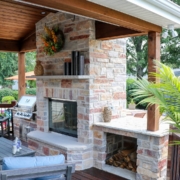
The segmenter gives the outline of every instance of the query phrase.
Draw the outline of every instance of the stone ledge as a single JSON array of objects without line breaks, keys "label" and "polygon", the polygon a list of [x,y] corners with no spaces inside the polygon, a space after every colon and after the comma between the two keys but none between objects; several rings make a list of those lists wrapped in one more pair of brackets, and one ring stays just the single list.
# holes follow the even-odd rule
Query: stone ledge
[{"label": "stone ledge", "polygon": [[124,133],[132,134],[131,138],[132,137],[137,136],[134,136],[140,134],[147,135],[157,137],[161,137],[165,136],[169,134],[169,124],[166,123],[162,121],[160,121],[160,129],[157,131],[148,131],[147,128],[147,118],[139,118],[131,116],[128,116],[112,120],[109,122],[95,122],[93,125],[93,130],[99,130],[105,132],[109,132],[113,133],[113,131],[121,135],[124,135]]},{"label": "stone ledge", "polygon": [[123,169],[119,167],[116,167],[105,164],[102,169],[103,170],[110,173],[114,172],[112,173],[114,174],[121,177],[128,178],[130,180],[136,180],[136,173],[128,170],[127,169]]},{"label": "stone ledge", "polygon": [[27,134],[28,139],[29,138],[32,139],[48,144],[62,149],[65,150],[69,151],[70,150],[79,151],[86,150],[93,147],[92,146],[92,145],[85,144],[78,142],[77,143],[77,138],[72,137],[61,134],[56,133],[52,132],[45,132],[37,131],[33,131]]},{"label": "stone ledge", "polygon": [[46,75],[42,76],[26,76],[26,78],[30,78],[45,79],[49,79],[47,80],[52,79],[92,79],[95,77],[88,75],[53,75],[49,76],[51,75],[47,76],[49,75]]}]

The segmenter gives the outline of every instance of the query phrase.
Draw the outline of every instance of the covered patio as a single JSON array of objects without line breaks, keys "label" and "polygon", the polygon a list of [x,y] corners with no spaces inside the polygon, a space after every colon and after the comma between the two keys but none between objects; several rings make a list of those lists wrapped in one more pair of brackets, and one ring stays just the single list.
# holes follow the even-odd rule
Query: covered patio
[{"label": "covered patio", "polygon": [[[95,33],[95,39],[96,44],[121,38],[144,35],[148,35],[148,72],[157,72],[153,65],[153,60],[155,59],[160,60],[160,43],[162,28],[166,28],[170,25],[174,25],[175,29],[180,27],[180,18],[179,8],[177,5],[168,0],[162,1],[159,0],[155,1],[150,0],[146,1],[131,1],[127,0],[119,1],[114,0],[110,1],[102,0],[93,0],[89,1],[79,0],[60,1],[52,0],[53,1],[39,0],[37,3],[36,0],[12,1],[7,1],[1,0],[0,3],[2,10],[1,16],[5,18],[5,20],[1,22],[3,28],[0,32],[0,50],[5,51],[18,52],[19,58],[18,62],[19,68],[19,97],[25,94],[25,59],[24,53],[33,50],[38,50],[38,59],[45,57],[40,50],[39,42],[37,38],[37,32],[41,29],[41,25],[46,21],[42,19],[48,14],[49,19],[54,20],[57,18],[56,14],[67,13],[71,18],[72,24],[76,17],[86,18],[94,23]],[[163,133],[160,128],[159,111],[156,105],[148,108],[147,115],[147,128],[145,134],[156,136],[159,138],[164,138]],[[108,127],[104,126],[103,122],[97,122],[92,125],[94,129],[94,138],[104,142],[104,139],[99,137],[104,133],[127,134],[123,131],[116,130],[116,123],[115,121]],[[51,90],[48,86],[43,87],[43,83],[48,85],[48,82],[44,83],[52,74],[48,74],[47,67],[45,77],[37,77],[39,85],[38,90],[44,92],[43,97],[48,98]],[[45,133],[49,130],[42,126],[44,117],[39,110],[39,116],[37,121],[40,131],[44,131]],[[129,136],[139,138],[138,131],[134,130]],[[140,174],[138,177],[143,179],[142,167],[139,167],[138,172]],[[73,38],[78,39],[84,38],[76,33]],[[86,144],[91,143],[79,138],[78,141]],[[159,81],[150,77],[149,76],[149,81]],[[37,102],[40,106],[41,101],[46,101],[42,98]],[[7,12],[13,16],[10,21]],[[57,78],[63,78],[65,83],[66,77],[60,77],[56,75]],[[126,96],[124,92],[117,97]],[[98,153],[103,158],[104,154],[99,152]],[[122,53],[122,60],[126,55]],[[106,78],[99,76],[101,77],[96,77],[98,80],[102,78]],[[92,108],[92,112],[96,110],[95,108]],[[56,21],[63,21],[60,18]],[[148,173],[148,177],[153,177]],[[35,22],[37,28],[35,31]],[[94,45],[91,43],[90,47]],[[88,120],[91,119],[89,115]],[[64,18],[63,15],[60,17]]]}]

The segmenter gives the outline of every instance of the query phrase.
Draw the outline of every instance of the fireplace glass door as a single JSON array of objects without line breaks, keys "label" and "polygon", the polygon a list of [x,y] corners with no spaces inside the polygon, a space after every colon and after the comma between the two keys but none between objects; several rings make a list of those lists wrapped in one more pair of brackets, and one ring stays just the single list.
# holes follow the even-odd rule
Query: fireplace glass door
[{"label": "fireplace glass door", "polygon": [[68,135],[73,137],[77,137],[77,102],[70,101],[66,101],[54,99],[49,99],[49,130],[52,131]]}]

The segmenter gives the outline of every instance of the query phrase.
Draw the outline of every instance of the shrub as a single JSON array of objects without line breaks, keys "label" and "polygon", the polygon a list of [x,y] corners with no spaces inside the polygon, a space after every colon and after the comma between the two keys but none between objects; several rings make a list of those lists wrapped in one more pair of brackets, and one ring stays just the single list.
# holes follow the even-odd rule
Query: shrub
[{"label": "shrub", "polygon": [[16,99],[12,96],[6,96],[2,98],[2,103],[7,102],[5,103],[11,104],[12,101]]},{"label": "shrub", "polygon": [[127,103],[128,105],[131,101],[133,97],[132,96],[132,92],[131,92],[135,87],[134,82],[136,81],[133,79],[129,79],[131,78],[127,79],[126,84],[126,89],[127,99]]},{"label": "shrub", "polygon": [[[127,105],[130,103],[133,98],[134,98],[132,94],[132,89],[133,91],[136,87],[135,83],[137,80],[129,78],[130,79],[127,79],[126,83],[126,87],[127,101]],[[146,109],[147,105],[148,104],[145,104],[141,105],[143,104],[138,104],[142,99],[143,98],[138,98],[134,100],[134,104],[135,103],[137,108],[142,109]]]},{"label": "shrub", "polygon": [[27,88],[26,90],[26,94],[32,95],[36,95],[36,88]]},{"label": "shrub", "polygon": [[27,83],[27,87],[32,88],[36,88],[36,81],[32,80],[28,80]]},{"label": "shrub", "polygon": [[17,90],[13,90],[13,97],[16,99],[14,100],[18,100],[18,91]]},{"label": "shrub", "polygon": [[2,88],[4,89],[0,89],[0,100],[2,103],[2,97],[9,96],[13,96],[13,91],[9,88]]}]

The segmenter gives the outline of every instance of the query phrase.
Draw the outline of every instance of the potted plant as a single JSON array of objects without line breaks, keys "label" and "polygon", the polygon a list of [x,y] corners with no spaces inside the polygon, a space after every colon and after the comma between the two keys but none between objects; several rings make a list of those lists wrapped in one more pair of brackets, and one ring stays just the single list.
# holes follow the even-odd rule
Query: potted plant
[{"label": "potted plant", "polygon": [[142,99],[139,103],[141,104],[148,103],[148,106],[151,105],[157,104],[162,111],[163,109],[165,116],[164,120],[167,120],[169,124],[173,124],[174,128],[176,129],[172,131],[175,132],[180,132],[180,79],[174,75],[173,70],[169,67],[159,62],[155,61],[155,65],[157,69],[157,73],[150,73],[150,75],[156,78],[159,78],[159,83],[150,82],[145,79],[141,79],[135,82],[136,86],[136,87],[133,91],[133,95],[135,98],[142,98]]},{"label": "potted plant", "polygon": [[129,104],[128,103],[128,107],[130,110],[134,110],[136,107],[136,105],[133,99],[132,98]]}]

